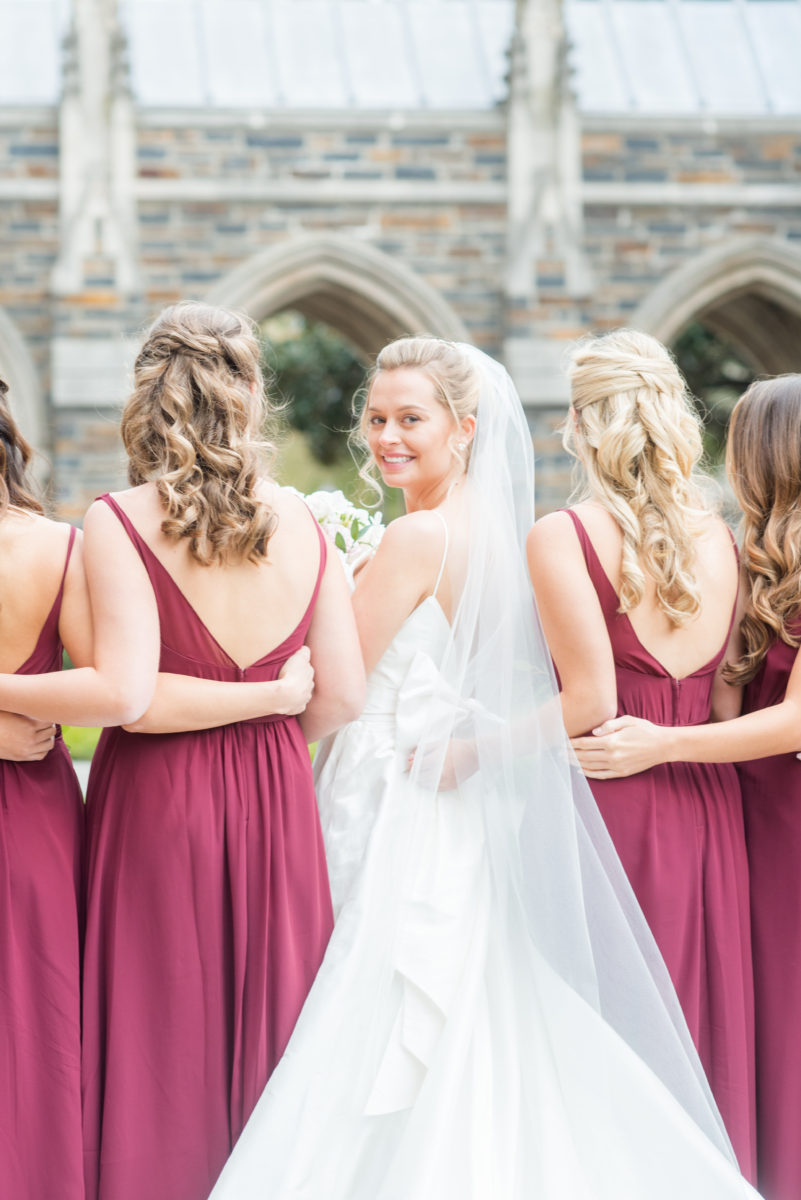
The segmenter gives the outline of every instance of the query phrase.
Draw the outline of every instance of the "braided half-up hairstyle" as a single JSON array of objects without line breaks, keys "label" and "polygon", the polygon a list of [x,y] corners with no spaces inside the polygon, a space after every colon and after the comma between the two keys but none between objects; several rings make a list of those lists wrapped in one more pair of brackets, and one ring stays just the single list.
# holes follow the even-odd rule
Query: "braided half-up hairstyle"
[{"label": "braided half-up hairstyle", "polygon": [[694,570],[702,514],[709,510],[694,472],[703,452],[700,421],[680,373],[668,350],[658,340],[635,330],[623,329],[581,341],[573,351],[569,369],[572,409],[564,428],[564,447],[579,459],[584,471],[583,497],[600,502],[616,519],[623,533],[622,578],[620,592],[620,612],[633,610],[643,599],[646,573],[655,582],[658,605],[677,628],[691,619],[700,611],[700,594]]},{"label": "braided half-up hairstyle", "polygon": [[33,456],[33,450],[20,432],[11,414],[7,398],[9,389],[6,382],[0,378],[0,520],[11,506],[42,515],[44,510],[28,474],[29,465]]},{"label": "braided half-up hairstyle", "polygon": [[168,307],[155,321],[134,364],[134,389],[122,413],[121,434],[129,458],[128,479],[133,486],[153,480],[167,515],[160,528],[171,540],[188,539],[190,553],[202,565],[264,560],[278,520],[269,505],[255,495],[258,481],[263,476],[272,446],[260,436],[265,414],[264,383],[260,367],[260,347],[253,323],[244,316],[200,303],[188,302]]},{"label": "braided half-up hairstyle", "polygon": [[745,684],[755,677],[771,644],[778,639],[791,646],[799,646],[801,639],[789,629],[801,610],[801,375],[795,374],[754,382],[737,402],[730,420],[727,449],[727,475],[743,514],[742,564],[748,580],[748,593],[740,628],[745,648],[739,662],[724,667],[724,677],[733,684]]}]

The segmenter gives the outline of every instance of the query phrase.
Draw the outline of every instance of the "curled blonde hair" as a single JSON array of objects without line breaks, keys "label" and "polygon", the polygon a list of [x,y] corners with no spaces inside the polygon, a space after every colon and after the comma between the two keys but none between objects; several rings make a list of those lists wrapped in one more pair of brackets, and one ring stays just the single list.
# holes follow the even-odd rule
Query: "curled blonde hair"
[{"label": "curled blonde hair", "polygon": [[700,610],[700,594],[694,571],[699,518],[708,508],[693,472],[703,453],[700,421],[676,365],[666,348],[654,338],[634,330],[623,329],[581,341],[573,352],[569,372],[576,429],[570,416],[564,428],[563,445],[580,460],[585,476],[584,495],[598,501],[615,517],[623,533],[622,581],[620,591],[620,612],[633,610],[643,598],[646,572],[655,582],[658,605],[674,626],[681,626]]},{"label": "curled blonde hair", "polygon": [[801,610],[801,375],[795,374],[752,383],[740,399],[732,412],[727,447],[727,474],[743,515],[742,562],[750,585],[740,628],[746,649],[738,662],[724,667],[724,675],[730,683],[745,684],[755,677],[771,644],[778,639],[795,648],[801,643],[801,638],[789,629]]},{"label": "curled blonde hair", "polygon": [[[432,381],[437,400],[446,408],[457,426],[466,416],[476,415],[481,387],[481,376],[466,351],[460,345],[429,335],[418,335],[399,338],[388,344],[381,350],[360,394],[360,407],[357,424],[351,435],[351,445],[360,461],[359,475],[380,498],[383,493],[378,478],[376,465],[370,452],[367,435],[369,418],[368,409],[371,389],[379,374],[403,368],[419,369]],[[469,445],[462,454],[454,450],[457,461],[466,469],[470,454]]]},{"label": "curled blonde hair", "polygon": [[129,458],[128,479],[133,486],[153,479],[166,514],[161,529],[171,540],[188,539],[190,554],[203,565],[247,560],[256,563],[267,557],[268,542],[275,530],[278,519],[269,506],[254,495],[270,445],[261,439],[260,428],[265,415],[264,383],[260,367],[260,346],[253,325],[247,318],[224,309],[197,303],[183,303],[167,308],[154,323],[134,364],[134,388],[122,415],[121,434]]}]

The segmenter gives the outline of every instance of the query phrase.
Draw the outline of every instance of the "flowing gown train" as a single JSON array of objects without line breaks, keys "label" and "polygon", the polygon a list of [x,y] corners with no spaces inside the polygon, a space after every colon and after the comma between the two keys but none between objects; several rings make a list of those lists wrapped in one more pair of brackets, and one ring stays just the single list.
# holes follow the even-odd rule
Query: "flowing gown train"
[{"label": "flowing gown train", "polygon": [[324,746],[316,769],[319,801],[338,918],[324,961],[287,1048],[212,1194],[212,1200],[697,1200],[754,1195],[748,1185],[633,1050],[551,965],[532,942],[520,897],[494,861],[485,833],[485,811],[497,801],[480,772],[453,792],[420,792],[407,770],[408,753],[421,742],[450,629],[436,598],[429,597],[409,616],[371,675],[364,714]]}]

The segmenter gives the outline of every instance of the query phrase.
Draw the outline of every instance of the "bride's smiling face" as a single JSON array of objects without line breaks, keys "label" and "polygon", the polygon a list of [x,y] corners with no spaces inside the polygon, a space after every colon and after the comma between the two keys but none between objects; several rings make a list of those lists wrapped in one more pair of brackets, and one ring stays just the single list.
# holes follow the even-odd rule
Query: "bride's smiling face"
[{"label": "bride's smiling face", "polygon": [[367,414],[367,436],[369,447],[386,485],[425,494],[458,473],[460,460],[455,448],[461,431],[450,412],[437,398],[433,381],[421,370],[410,366],[379,372],[373,382],[368,399]]}]

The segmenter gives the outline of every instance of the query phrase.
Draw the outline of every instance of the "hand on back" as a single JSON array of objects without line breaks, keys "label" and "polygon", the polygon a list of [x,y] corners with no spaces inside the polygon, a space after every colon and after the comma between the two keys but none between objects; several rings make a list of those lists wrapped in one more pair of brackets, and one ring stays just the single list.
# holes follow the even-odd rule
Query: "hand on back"
[{"label": "hand on back", "polygon": [[286,703],[279,711],[286,715],[298,715],[305,710],[311,699],[314,687],[314,669],[311,664],[309,647],[304,645],[285,662],[279,673],[279,679],[284,681],[287,689]]},{"label": "hand on back", "polygon": [[30,762],[43,760],[53,747],[55,739],[55,726],[51,723],[45,723],[19,714],[0,712],[0,759],[18,762]]}]

